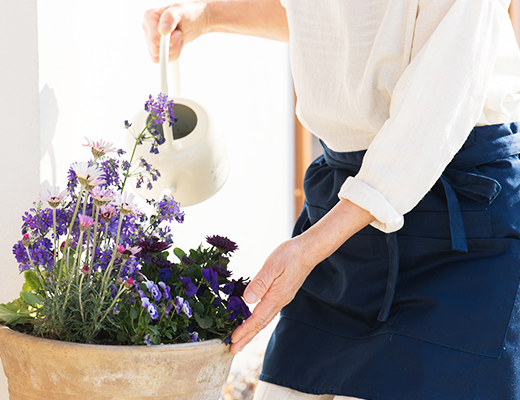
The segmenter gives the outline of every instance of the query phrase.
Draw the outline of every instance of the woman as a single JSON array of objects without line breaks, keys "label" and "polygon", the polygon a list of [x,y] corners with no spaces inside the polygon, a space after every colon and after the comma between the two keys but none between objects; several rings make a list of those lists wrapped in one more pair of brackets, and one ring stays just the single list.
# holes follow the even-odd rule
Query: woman
[{"label": "woman", "polygon": [[247,302],[258,303],[251,318],[234,332],[231,351],[237,353],[282,310],[280,320],[269,344],[255,399],[338,399],[350,396],[371,400],[474,399],[520,399],[519,326],[520,234],[520,137],[517,133],[520,119],[520,54],[508,16],[509,0],[281,0],[210,0],[185,3],[147,12],[144,27],[152,59],[158,60],[159,33],[173,31],[169,57],[177,58],[183,45],[206,32],[233,32],[289,41],[299,120],[322,141],[325,153],[310,166],[305,178],[306,204],[294,229],[294,237],[276,248],[245,292]]}]

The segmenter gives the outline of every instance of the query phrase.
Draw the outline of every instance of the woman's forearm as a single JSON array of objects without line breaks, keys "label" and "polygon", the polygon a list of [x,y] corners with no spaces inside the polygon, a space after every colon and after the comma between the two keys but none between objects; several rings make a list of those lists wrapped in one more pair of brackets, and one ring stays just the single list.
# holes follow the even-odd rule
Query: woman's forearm
[{"label": "woman's forearm", "polygon": [[283,41],[288,41],[289,37],[289,32],[285,8],[281,5],[280,0],[206,0],[210,10],[209,32],[225,32],[236,33],[254,36]]}]

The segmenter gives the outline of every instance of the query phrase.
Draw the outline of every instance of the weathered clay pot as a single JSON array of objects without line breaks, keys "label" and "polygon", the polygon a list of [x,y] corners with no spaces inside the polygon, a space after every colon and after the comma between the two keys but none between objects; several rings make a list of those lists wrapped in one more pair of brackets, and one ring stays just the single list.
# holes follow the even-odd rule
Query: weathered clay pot
[{"label": "weathered clay pot", "polygon": [[39,338],[17,332],[0,325],[0,355],[8,381],[10,400],[63,400],[67,399],[96,400],[121,400],[125,399],[142,400],[148,399],[177,400],[217,400],[229,372],[233,356],[226,345],[217,339],[202,342],[173,345],[145,346],[112,346],[77,344]]}]

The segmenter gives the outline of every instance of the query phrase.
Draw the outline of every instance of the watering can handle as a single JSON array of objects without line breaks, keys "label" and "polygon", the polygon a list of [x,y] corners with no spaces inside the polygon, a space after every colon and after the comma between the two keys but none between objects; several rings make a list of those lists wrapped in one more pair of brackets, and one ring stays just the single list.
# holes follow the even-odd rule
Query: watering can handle
[{"label": "watering can handle", "polygon": [[[169,34],[161,35],[159,55],[160,70],[161,80],[161,93],[165,94],[169,94],[168,86],[167,71],[169,55],[169,45],[171,33],[167,33]],[[176,59],[173,63],[173,89],[171,94],[174,97],[180,96],[180,77],[178,61]]]}]

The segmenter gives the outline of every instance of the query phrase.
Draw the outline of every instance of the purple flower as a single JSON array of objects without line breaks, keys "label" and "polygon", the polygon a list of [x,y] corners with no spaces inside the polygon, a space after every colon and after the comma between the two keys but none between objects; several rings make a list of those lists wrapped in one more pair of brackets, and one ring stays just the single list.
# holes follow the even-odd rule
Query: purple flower
[{"label": "purple flower", "polygon": [[176,298],[174,302],[174,306],[177,314],[179,314],[182,310],[184,302],[184,300],[182,297],[178,296],[176,296]]},{"label": "purple flower", "polygon": [[157,280],[163,281],[167,281],[171,276],[172,272],[170,268],[166,267],[166,268],[161,269],[157,276]]},{"label": "purple flower", "polygon": [[206,268],[208,269],[203,269],[202,274],[209,284],[209,285],[215,294],[218,294],[219,290],[218,278],[218,274],[212,269],[210,268]]},{"label": "purple flower", "polygon": [[157,208],[158,216],[160,221],[166,221],[171,222],[174,220],[180,223],[184,222],[184,213],[180,209],[180,204],[174,200],[173,196],[164,196],[162,200],[157,203]]},{"label": "purple flower", "polygon": [[161,299],[162,295],[160,290],[159,289],[159,288],[154,282],[150,281],[146,281],[145,284],[147,286],[148,290],[152,296],[155,300],[155,301],[159,301]]},{"label": "purple flower", "polygon": [[191,343],[192,342],[196,342],[198,339],[198,333],[196,332],[191,333],[188,334],[190,338]]},{"label": "purple flower", "polygon": [[229,295],[233,293],[235,286],[233,283],[229,283],[225,285],[224,286],[222,290],[224,293]]},{"label": "purple flower", "polygon": [[166,318],[168,318],[169,315],[173,307],[173,305],[171,301],[167,303],[167,305],[164,312]]},{"label": "purple flower", "polygon": [[232,282],[235,286],[233,292],[232,291],[232,296],[243,297],[244,292],[246,288],[249,283],[249,278],[241,278],[237,281],[233,279]]},{"label": "purple flower", "polygon": [[222,299],[218,296],[216,296],[212,303],[215,308],[216,308],[222,303]]},{"label": "purple flower", "polygon": [[181,261],[182,263],[187,265],[190,266],[194,264],[194,260],[189,257],[185,255],[183,255],[181,259]]},{"label": "purple flower", "polygon": [[153,343],[153,342],[150,337],[149,335],[146,335],[143,340],[144,343],[148,346],[152,345]]},{"label": "purple flower", "polygon": [[190,277],[183,277],[179,274],[180,282],[184,284],[186,288],[185,295],[186,296],[190,298],[194,296],[197,292],[197,285],[193,284]]},{"label": "purple flower", "polygon": [[164,296],[164,299],[167,301],[171,300],[170,287],[165,284],[166,283],[160,282],[157,284],[162,288]]},{"label": "purple flower", "polygon": [[182,310],[188,317],[192,317],[192,311],[189,305],[188,301],[184,301],[183,305],[182,306]]},{"label": "purple flower", "polygon": [[145,296],[141,296],[141,302],[144,309],[148,309],[149,308],[151,304],[149,299]]},{"label": "purple flower", "polygon": [[238,248],[237,244],[234,242],[225,237],[217,236],[219,235],[215,235],[213,236],[207,236],[206,239],[207,243],[221,250],[224,254],[229,253],[231,253],[237,250]]},{"label": "purple flower", "polygon": [[155,237],[148,237],[150,238],[140,240],[137,246],[141,247],[143,253],[159,253],[164,251],[171,247],[171,244],[165,243],[167,242],[161,241]]},{"label": "purple flower", "polygon": [[243,300],[239,297],[231,296],[226,310],[229,314],[228,320],[236,320],[240,323],[251,315],[249,309]]},{"label": "purple flower", "polygon": [[154,304],[150,304],[148,308],[149,316],[150,314],[151,318],[155,320],[155,319],[159,318],[159,314],[157,310],[157,308]]},{"label": "purple flower", "polygon": [[232,274],[225,266],[221,265],[212,265],[211,268],[220,276],[226,278],[230,277]]}]

